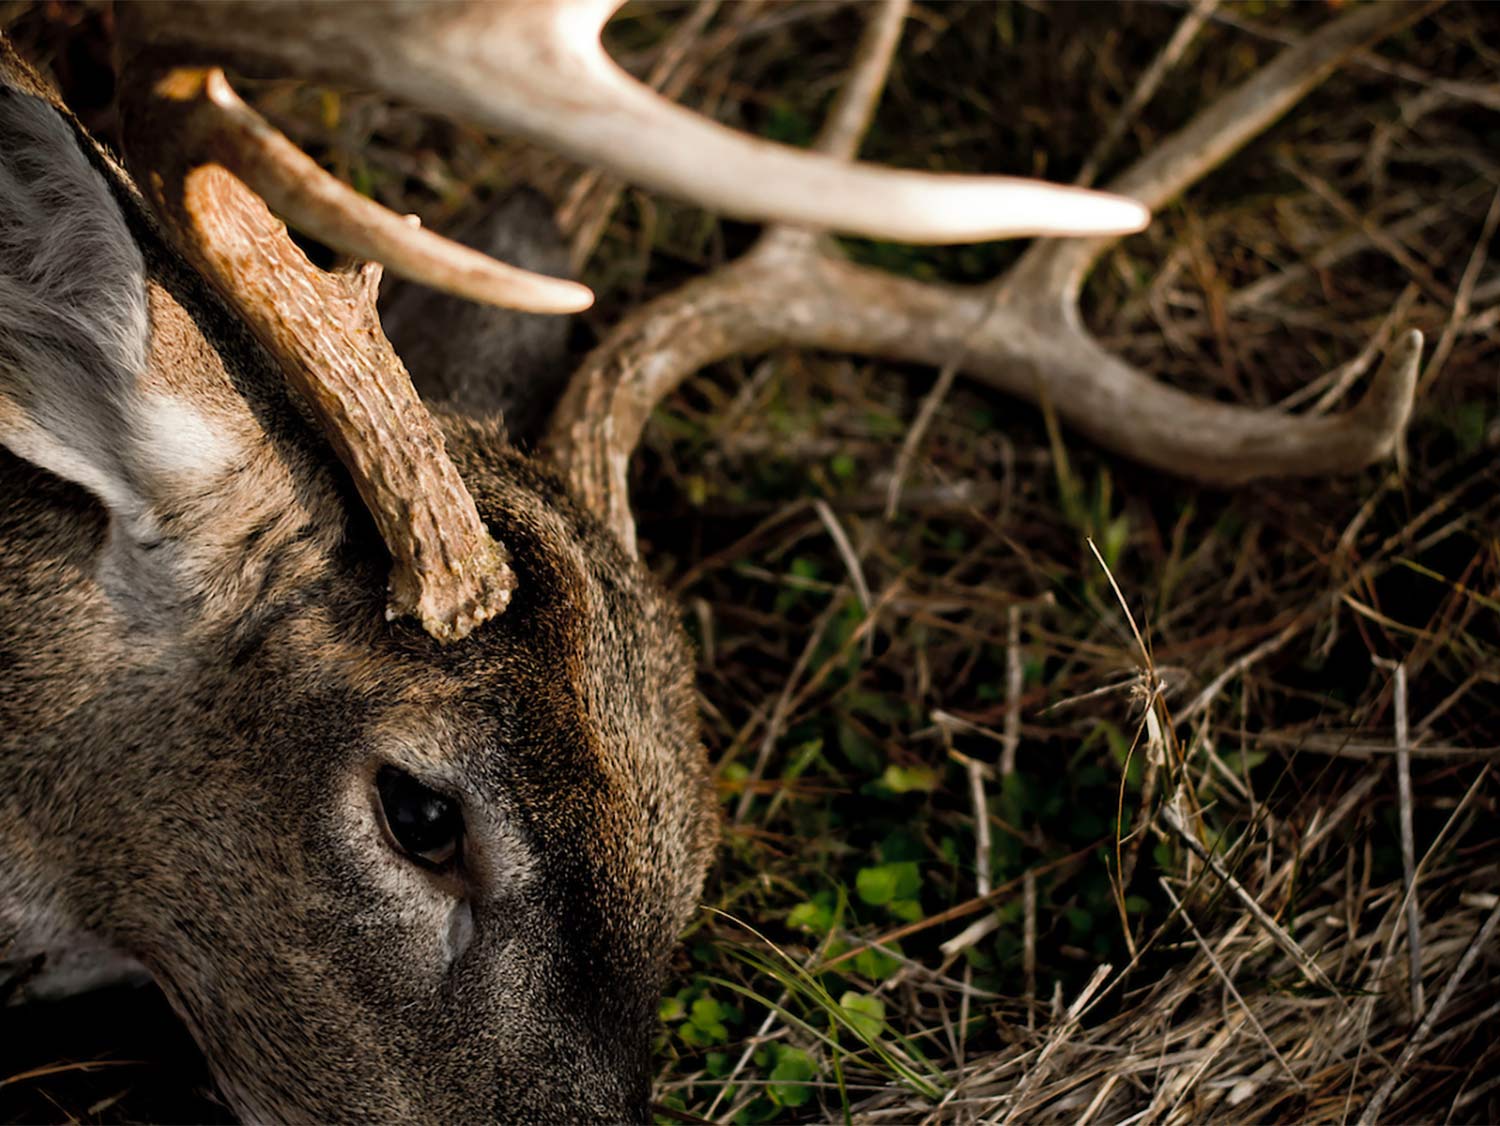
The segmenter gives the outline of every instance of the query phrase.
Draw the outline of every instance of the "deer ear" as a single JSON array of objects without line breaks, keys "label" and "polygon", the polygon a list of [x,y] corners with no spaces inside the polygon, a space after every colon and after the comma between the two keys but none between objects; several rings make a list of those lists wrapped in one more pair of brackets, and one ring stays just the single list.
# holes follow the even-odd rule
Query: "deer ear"
[{"label": "deer ear", "polygon": [[96,156],[60,111],[45,99],[13,87],[0,87],[0,442],[21,458],[88,489],[106,506],[117,528],[137,543],[153,539],[153,510],[162,495],[222,459],[209,430],[184,403],[152,386],[147,374],[151,332],[144,258]]}]

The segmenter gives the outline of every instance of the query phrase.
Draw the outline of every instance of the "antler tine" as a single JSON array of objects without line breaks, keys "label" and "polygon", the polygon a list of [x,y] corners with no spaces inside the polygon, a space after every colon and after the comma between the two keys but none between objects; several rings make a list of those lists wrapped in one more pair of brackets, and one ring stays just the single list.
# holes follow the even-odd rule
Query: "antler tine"
[{"label": "antler tine", "polygon": [[416,105],[533,139],[636,183],[742,218],[918,243],[954,242],[1044,234],[1093,235],[1128,233],[1142,228],[1150,216],[1138,203],[1100,192],[1009,177],[941,175],[861,165],[744,136],[677,106],[624,73],[603,51],[599,31],[620,0],[463,0],[442,4],[398,0],[357,6],[326,0],[295,4],[235,0],[209,5],[179,0],[131,7],[141,32],[161,51],[252,70],[257,64],[324,80],[378,86]]},{"label": "antler tine", "polygon": [[223,130],[224,108],[238,104],[220,72],[182,68],[163,72],[127,72],[121,99],[127,152],[141,186],[189,259],[218,289],[284,371],[322,427],[349,472],[392,555],[388,616],[415,615],[434,638],[456,640],[506,607],[515,584],[504,549],[490,537],[406,371],[381,331],[374,299],[379,266],[328,274],[310,264],[263,202],[237,178],[236,171],[268,156],[248,145],[244,130]]},{"label": "antler tine", "polygon": [[[288,223],[346,256],[380,262],[395,274],[479,302],[536,313],[574,313],[590,307],[593,293],[580,283],[518,269],[428,231],[357,193],[323,170],[239,98],[222,77],[207,85],[195,119],[202,123],[198,141],[215,143],[218,159]],[[122,42],[131,43],[134,55],[152,39],[156,5],[124,5],[121,10]],[[147,63],[129,60],[138,69],[168,69],[163,55]]]},{"label": "antler tine", "polygon": [[[554,415],[547,443],[578,491],[634,550],[635,534],[627,497],[627,463],[653,406],[696,369],[730,355],[782,346],[813,347],[936,365],[954,364],[980,382],[1033,401],[1045,398],[1063,420],[1102,445],[1160,469],[1215,485],[1234,485],[1260,478],[1352,471],[1390,454],[1412,410],[1421,335],[1410,331],[1393,347],[1360,403],[1342,415],[1313,417],[1218,403],[1171,388],[1106,352],[1082,327],[1075,300],[1083,278],[1108,241],[1082,239],[1034,247],[1009,274],[986,286],[960,287],[915,282],[834,258],[823,243],[772,229],[747,255],[644,306],[622,322],[584,361]],[[1352,50],[1416,18],[1425,10],[1391,4],[1358,8],[1336,19],[1212,105],[1122,182],[1156,207],[1194,182],[1284,112]],[[850,130],[829,126],[824,143],[845,144]],[[864,56],[862,75],[885,64],[873,50]]]},{"label": "antler tine", "polygon": [[378,262],[395,274],[472,300],[533,313],[575,313],[592,305],[593,293],[582,284],[517,268],[426,230],[351,190],[316,164],[237,96],[220,72],[203,86],[203,102],[193,118],[199,127],[191,142],[202,147],[212,146],[217,159],[285,221],[345,255]]}]

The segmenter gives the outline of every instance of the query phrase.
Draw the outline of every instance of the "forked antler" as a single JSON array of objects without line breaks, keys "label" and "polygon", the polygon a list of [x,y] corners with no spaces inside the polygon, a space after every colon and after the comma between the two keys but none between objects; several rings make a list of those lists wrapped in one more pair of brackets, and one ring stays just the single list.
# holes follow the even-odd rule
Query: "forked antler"
[{"label": "forked antler", "polygon": [[616,5],[608,0],[472,0],[435,4],[396,0],[372,4],[175,1],[121,8],[121,39],[130,49],[121,97],[128,155],[141,185],[187,255],[237,311],[286,372],[343,460],[393,555],[390,613],[416,615],[433,636],[456,639],[505,607],[514,583],[503,548],[491,539],[379,324],[374,305],[376,269],[328,273],[311,265],[262,203],[338,251],[384,263],[397,273],[474,299],[542,313],[584,308],[592,298],[583,286],[514,269],[412,226],[328,176],[236,97],[212,61],[285,75],[376,85],[426,108],[525,133],[643,183],[682,194],[732,214],[926,242],[1048,232],[1100,234],[1136,231],[1148,218],[1139,203],[1106,194],[999,177],[951,177],[869,168],[740,136],[664,101],[614,67],[599,44],[599,28]]},{"label": "forked antler", "polygon": [[[726,356],[787,346],[819,348],[943,366],[952,364],[983,383],[1033,401],[1045,400],[1071,426],[1101,444],[1147,464],[1211,484],[1230,485],[1270,476],[1352,471],[1391,453],[1411,413],[1421,338],[1414,330],[1399,338],[1358,405],[1339,416],[1293,416],[1278,410],[1226,405],[1171,388],[1105,351],[1083,327],[1077,304],[1081,283],[1112,237],[1038,242],[1003,278],[971,288],[920,283],[849,263],[804,230],[770,229],[745,256],[642,307],[617,326],[583,363],[554,415],[547,447],[571,475],[572,483],[632,548],[636,539],[627,496],[627,464],[651,410],[687,376]],[[1420,5],[1389,4],[1358,7],[1290,49],[1200,115],[1109,187],[1158,209],[1271,124],[1353,51],[1422,14]],[[906,4],[901,0],[884,6],[866,37],[849,91],[816,144],[829,157],[852,158],[887,67]]]},{"label": "forked antler", "polygon": [[[747,256],[629,316],[586,361],[555,416],[549,444],[579,490],[634,547],[624,471],[650,409],[686,375],[725,355],[791,344],[952,365],[1013,394],[1049,399],[1063,418],[1103,444],[1172,471],[1225,485],[1269,474],[1332,472],[1368,463],[1389,451],[1409,415],[1419,339],[1412,333],[1395,348],[1359,406],[1333,419],[1221,405],[1165,387],[1106,353],[1082,328],[1076,301],[1083,278],[1104,248],[1278,117],[1350,51],[1418,13],[1409,8],[1362,7],[1291,49],[1120,179],[1121,197],[995,177],[939,176],[851,165],[906,14],[901,0],[880,9],[862,48],[860,65],[813,154],[742,137],[665,102],[614,68],[597,41],[613,0],[509,0],[366,4],[174,1],[123,9],[123,31],[146,60],[126,94],[128,143],[143,185],[193,258],[293,377],[339,450],[394,554],[392,610],[416,613],[437,636],[458,636],[505,605],[512,580],[373,314],[373,273],[327,274],[310,266],[241,179],[324,242],[465,295],[533,309],[580,307],[587,291],[506,268],[412,228],[327,177],[235,98],[219,73],[177,66],[185,59],[354,83],[369,82],[425,107],[528,134],[614,172],[738,216],[779,221]],[[824,228],[910,241],[943,241],[1045,232],[1092,236],[1033,248],[1005,278],[979,288],[928,286],[843,262],[807,229]]]}]

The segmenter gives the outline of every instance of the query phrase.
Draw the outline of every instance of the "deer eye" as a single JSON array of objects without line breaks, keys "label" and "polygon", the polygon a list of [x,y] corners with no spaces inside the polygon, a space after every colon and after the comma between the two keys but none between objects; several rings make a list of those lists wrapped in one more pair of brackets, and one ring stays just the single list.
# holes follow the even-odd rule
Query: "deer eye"
[{"label": "deer eye", "polygon": [[445,869],[455,860],[462,842],[464,827],[461,809],[456,801],[426,786],[404,771],[391,766],[382,766],[376,774],[376,786],[386,825],[397,847],[409,858],[428,869]]}]

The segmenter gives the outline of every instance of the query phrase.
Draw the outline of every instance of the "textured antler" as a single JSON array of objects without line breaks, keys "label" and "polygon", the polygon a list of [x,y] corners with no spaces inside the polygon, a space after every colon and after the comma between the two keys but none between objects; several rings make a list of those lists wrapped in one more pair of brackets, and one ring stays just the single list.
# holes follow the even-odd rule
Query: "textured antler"
[{"label": "textured antler", "polygon": [[601,48],[599,31],[619,0],[390,0],[356,5],[330,0],[292,4],[257,0],[228,0],[213,4],[176,0],[127,7],[135,36],[167,56],[347,84],[372,85],[421,107],[498,130],[518,133],[646,187],[682,197],[732,216],[911,242],[949,242],[1044,234],[1120,234],[1142,229],[1149,215],[1139,204],[1117,196],[1007,177],[941,175],[865,166],[740,135],[667,101],[620,70]]},{"label": "textured antler", "polygon": [[235,96],[221,72],[200,68],[220,61],[239,69],[371,85],[421,106],[532,136],[637,181],[686,195],[733,214],[923,241],[1042,232],[1102,234],[1138,230],[1148,216],[1140,204],[1099,193],[997,177],[943,177],[886,169],[857,169],[826,155],[801,153],[735,134],[666,102],[613,66],[598,39],[613,4],[605,0],[458,0],[446,3],[271,3],[266,0],[176,1],[120,8],[121,41],[128,46],[123,102],[128,152],[142,186],[187,253],[284,368],[342,458],[392,553],[391,613],[415,613],[438,638],[460,637],[506,604],[513,582],[502,549],[491,541],[374,313],[374,270],[329,274],[310,266],[263,204],[338,251],[380,262],[405,276],[475,299],[532,311],[565,312],[587,307],[592,294],[573,282],[527,274],[425,232],[359,196],[322,171]]},{"label": "textured antler", "polygon": [[[627,461],[655,404],[698,368],[727,356],[782,346],[821,348],[957,368],[986,384],[1030,400],[1046,400],[1062,419],[1095,441],[1147,464],[1212,484],[1231,485],[1266,477],[1352,471],[1390,454],[1410,415],[1422,338],[1414,331],[1398,340],[1359,405],[1339,416],[1293,416],[1278,410],[1225,405],[1171,388],[1105,351],[1082,325],[1076,299],[1087,272],[1113,239],[1097,238],[1038,243],[1005,276],[983,287],[924,284],[845,262],[823,240],[785,228],[770,230],[745,257],[639,308],[606,337],[577,372],[552,421],[547,445],[584,496],[633,549],[635,535],[627,497]],[[1278,118],[1352,51],[1420,15],[1425,8],[1392,3],[1358,7],[1285,52],[1247,82],[1227,94],[1110,186],[1152,208],[1162,206]],[[876,18],[849,89],[867,92],[842,99],[817,146],[831,155],[851,156],[895,41],[880,28],[900,19],[901,5],[887,5]]]},{"label": "textured antler", "polygon": [[381,331],[375,305],[379,266],[329,273],[314,267],[290,239],[284,226],[237,176],[244,169],[272,170],[262,183],[297,174],[297,167],[262,136],[217,70],[183,69],[128,76],[122,99],[127,152],[141,186],[189,259],[215,286],[274,357],[321,425],[349,472],[393,556],[388,616],[414,614],[437,639],[457,639],[506,607],[515,583],[503,548],[491,539],[405,369]]},{"label": "textured antler", "polygon": [[[480,302],[537,313],[574,313],[590,306],[593,294],[584,285],[515,268],[430,232],[363,197],[327,173],[238,98],[222,76],[206,86],[194,114],[198,141],[214,141],[218,158],[288,223],[346,256],[377,261],[403,277]],[[207,45],[210,28],[220,38],[233,38],[239,33],[234,17],[256,23],[257,12],[229,12],[230,5],[179,3],[126,5],[120,9],[121,43],[128,45],[126,69],[147,73],[164,72],[180,61],[199,67],[220,53]],[[177,19],[199,28],[203,35],[187,58],[167,58],[171,52],[154,51],[151,45],[162,21]],[[306,48],[300,29],[288,28],[287,33]],[[297,5],[275,5],[292,13]],[[329,50],[337,50],[337,42],[323,44]]]}]

